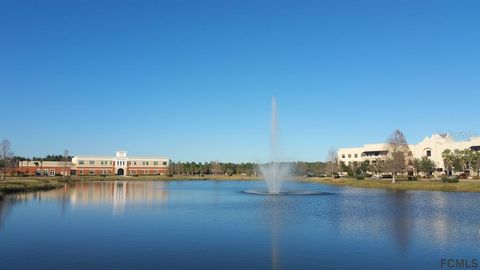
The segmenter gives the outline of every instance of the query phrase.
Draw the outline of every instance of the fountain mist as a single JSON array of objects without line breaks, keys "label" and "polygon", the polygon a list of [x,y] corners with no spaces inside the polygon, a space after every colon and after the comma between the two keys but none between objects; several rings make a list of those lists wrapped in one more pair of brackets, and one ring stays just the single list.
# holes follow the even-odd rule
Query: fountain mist
[{"label": "fountain mist", "polygon": [[271,146],[270,153],[270,161],[272,162],[260,166],[260,169],[264,177],[267,184],[269,193],[276,194],[280,193],[282,184],[288,176],[290,171],[290,167],[287,164],[279,162],[278,130],[277,119],[277,106],[275,97],[273,97],[272,100],[271,133],[270,142]]}]

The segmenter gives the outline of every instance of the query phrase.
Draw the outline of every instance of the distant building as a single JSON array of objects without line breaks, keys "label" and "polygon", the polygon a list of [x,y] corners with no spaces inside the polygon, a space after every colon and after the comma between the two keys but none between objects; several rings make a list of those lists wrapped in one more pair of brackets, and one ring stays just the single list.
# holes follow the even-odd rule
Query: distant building
[{"label": "distant building", "polygon": [[62,175],[64,176],[71,175],[71,170],[72,164],[71,162],[55,161],[20,161],[19,163],[18,172],[27,175],[50,176]]},{"label": "distant building", "polygon": [[155,156],[127,156],[127,151],[117,151],[115,156],[77,156],[73,157],[71,162],[35,161],[23,161],[19,163],[19,172],[31,175],[46,175],[50,176],[61,175],[118,175],[122,176],[129,175],[165,175],[169,167],[170,161],[167,157]]},{"label": "distant building", "polygon": [[[452,151],[458,150],[471,149],[475,151],[480,151],[480,137],[473,137],[465,141],[454,141],[450,135],[433,134],[431,137],[426,137],[421,143],[409,145],[409,148],[414,158],[421,158],[425,156],[434,161],[437,167],[437,171],[444,171],[445,169],[442,154],[444,150],[449,149]],[[367,144],[362,147],[350,148],[340,148],[338,151],[338,160],[344,162],[348,165],[355,161],[360,162],[368,160],[374,162],[385,160],[388,154],[388,146],[385,142],[378,144]]]}]

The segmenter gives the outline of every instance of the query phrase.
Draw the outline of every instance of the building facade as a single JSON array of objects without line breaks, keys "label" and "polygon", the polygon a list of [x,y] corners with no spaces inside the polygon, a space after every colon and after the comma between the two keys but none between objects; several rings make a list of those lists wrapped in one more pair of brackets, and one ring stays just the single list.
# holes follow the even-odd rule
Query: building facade
[{"label": "building facade", "polygon": [[45,175],[49,176],[62,175],[76,175],[81,176],[92,175],[117,175],[121,176],[154,175],[163,175],[167,174],[169,168],[170,162],[169,158],[158,156],[128,156],[126,151],[117,151],[115,156],[77,156],[73,157],[71,162],[35,161],[24,161],[20,162],[18,170],[22,173],[29,175]]},{"label": "building facade", "polygon": [[72,175],[117,175],[121,176],[132,175],[132,176],[139,175],[165,175],[168,170],[170,162],[168,158],[159,156],[128,156],[126,151],[117,151],[115,156],[76,156],[72,158]]},{"label": "building facade", "polygon": [[[417,144],[409,145],[409,150],[412,152],[413,158],[421,158],[425,156],[435,162],[438,171],[444,171],[445,169],[444,162],[442,156],[442,152],[447,149],[452,150],[450,151],[469,149],[476,151],[480,151],[480,137],[473,137],[465,141],[456,141],[449,135],[434,134],[430,137],[426,137],[424,140]],[[388,154],[388,146],[385,142],[378,144],[367,144],[362,147],[348,148],[340,148],[338,151],[338,160],[343,162],[348,165],[355,161],[360,162],[368,160],[374,162],[385,160]]]},{"label": "building facade", "polygon": [[72,164],[71,162],[55,161],[19,161],[18,172],[26,175],[49,176],[67,176],[71,175],[71,170]]}]

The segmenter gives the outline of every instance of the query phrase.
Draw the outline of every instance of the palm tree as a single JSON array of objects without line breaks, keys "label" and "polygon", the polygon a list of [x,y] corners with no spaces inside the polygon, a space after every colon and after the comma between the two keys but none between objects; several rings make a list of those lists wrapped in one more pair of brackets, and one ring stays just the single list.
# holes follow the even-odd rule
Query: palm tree
[{"label": "palm tree", "polygon": [[466,149],[464,152],[465,158],[466,163],[467,163],[470,170],[476,173],[477,176],[480,176],[480,151],[474,151],[470,149]]},{"label": "palm tree", "polygon": [[450,175],[452,174],[452,170],[455,157],[451,150],[450,149],[446,149],[442,152],[442,156],[444,164],[445,169],[448,175]]},{"label": "palm tree", "polygon": [[35,169],[35,176],[37,174],[39,163],[38,161],[34,161]]}]

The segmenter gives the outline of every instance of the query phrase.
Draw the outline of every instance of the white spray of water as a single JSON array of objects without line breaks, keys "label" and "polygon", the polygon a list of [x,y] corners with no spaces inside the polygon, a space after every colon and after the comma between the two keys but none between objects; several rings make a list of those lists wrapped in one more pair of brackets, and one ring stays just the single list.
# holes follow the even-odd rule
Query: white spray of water
[{"label": "white spray of water", "polygon": [[290,168],[286,163],[280,163],[279,158],[278,134],[277,115],[277,106],[275,96],[272,99],[272,108],[271,129],[271,133],[270,142],[271,146],[270,153],[270,161],[272,162],[260,166],[260,169],[264,177],[267,184],[269,193],[276,194],[280,193],[282,185],[288,176],[289,176]]}]

